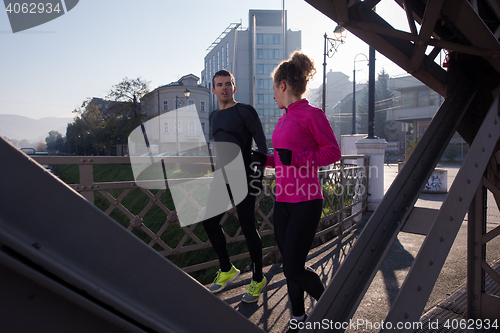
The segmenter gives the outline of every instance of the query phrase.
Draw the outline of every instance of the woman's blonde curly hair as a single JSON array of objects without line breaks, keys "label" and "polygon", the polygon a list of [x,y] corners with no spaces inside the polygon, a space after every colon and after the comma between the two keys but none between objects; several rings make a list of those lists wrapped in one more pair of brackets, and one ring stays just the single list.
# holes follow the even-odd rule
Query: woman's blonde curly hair
[{"label": "woman's blonde curly hair", "polygon": [[302,52],[296,51],[291,55],[290,59],[282,61],[274,70],[271,75],[275,83],[279,84],[279,82],[284,81],[289,85],[294,95],[299,96],[305,93],[308,83],[313,77],[316,72],[314,65],[314,61]]}]

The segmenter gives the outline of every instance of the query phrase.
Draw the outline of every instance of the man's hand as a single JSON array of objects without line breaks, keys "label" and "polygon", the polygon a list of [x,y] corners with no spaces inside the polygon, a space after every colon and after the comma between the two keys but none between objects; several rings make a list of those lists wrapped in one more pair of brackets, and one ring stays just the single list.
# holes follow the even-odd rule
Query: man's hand
[{"label": "man's hand", "polygon": [[267,156],[264,154],[258,151],[252,151],[252,156],[251,154],[252,159],[252,163],[257,162],[259,163],[261,167],[263,167],[267,161]]}]

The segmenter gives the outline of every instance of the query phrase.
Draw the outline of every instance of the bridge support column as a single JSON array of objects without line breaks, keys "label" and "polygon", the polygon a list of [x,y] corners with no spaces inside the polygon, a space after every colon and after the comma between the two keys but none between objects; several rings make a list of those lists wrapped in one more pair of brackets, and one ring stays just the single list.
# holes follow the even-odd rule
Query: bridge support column
[{"label": "bridge support column", "polygon": [[357,141],[356,142],[357,153],[370,156],[368,170],[368,211],[375,211],[383,197],[384,193],[384,160],[385,150],[387,146],[387,143],[385,139],[371,139],[365,138]]}]

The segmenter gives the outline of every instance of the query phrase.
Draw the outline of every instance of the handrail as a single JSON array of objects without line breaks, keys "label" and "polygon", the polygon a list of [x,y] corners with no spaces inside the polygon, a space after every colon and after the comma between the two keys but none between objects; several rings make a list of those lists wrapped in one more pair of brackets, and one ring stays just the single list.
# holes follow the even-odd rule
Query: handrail
[{"label": "handrail", "polygon": [[[132,232],[140,230],[144,237],[148,239],[148,245],[157,249],[160,254],[167,257],[177,254],[186,253],[210,247],[210,242],[201,240],[195,233],[196,224],[186,227],[180,226],[176,212],[169,209],[159,199],[165,190],[160,190],[155,194],[148,190],[140,187],[135,181],[105,182],[95,182],[93,178],[93,165],[104,164],[130,164],[130,157],[88,156],[30,156],[41,165],[61,165],[70,164],[79,165],[80,175],[80,180],[78,184],[68,184],[93,204],[96,191],[111,203],[105,212],[108,216],[117,208],[128,220],[127,229]],[[367,209],[368,167],[370,157],[362,155],[348,155],[342,157],[340,161],[330,166],[330,170],[319,171],[318,175],[323,182],[324,206],[319,228],[315,236],[317,245],[343,232],[359,221]],[[263,206],[265,201],[269,204],[269,198],[274,203],[274,196],[264,190],[256,200],[256,214],[262,221],[258,231],[261,236],[274,234],[272,219],[272,209],[264,213]],[[149,202],[139,214],[134,214],[123,205],[123,201],[132,189],[138,189],[149,198]],[[164,223],[156,233],[147,226],[146,215],[153,206],[159,207],[165,213],[166,218]],[[183,229],[184,235],[176,246],[169,246],[162,238],[166,230],[172,223]],[[193,272],[218,265],[218,261],[214,260],[182,268],[187,273]],[[195,162],[204,162],[207,158],[199,157],[169,157],[169,161],[176,162],[186,161]],[[226,234],[228,244],[245,240],[240,228],[232,237]],[[263,180],[264,188],[271,186],[276,178],[270,168]],[[236,217],[233,208],[224,215],[221,224]],[[231,256],[232,261],[248,258],[250,253],[246,252]],[[278,246],[272,246],[263,249],[263,253],[278,253]],[[112,190],[123,190],[119,196],[115,197],[108,192]],[[362,163],[358,165],[344,163],[354,160]],[[144,157],[145,161],[150,157]]]}]

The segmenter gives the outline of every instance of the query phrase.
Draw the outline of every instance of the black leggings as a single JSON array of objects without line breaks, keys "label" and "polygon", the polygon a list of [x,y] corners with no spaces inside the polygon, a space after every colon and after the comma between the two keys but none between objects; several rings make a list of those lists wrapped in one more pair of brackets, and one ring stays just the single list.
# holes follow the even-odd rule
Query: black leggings
[{"label": "black leggings", "polygon": [[304,302],[304,290],[318,301],[324,290],[324,287],[319,277],[315,272],[305,269],[305,262],[313,241],[319,222],[321,216],[323,200],[321,199],[314,200],[297,203],[276,202],[274,209],[274,229],[276,241],[283,258],[283,266],[284,274],[287,279],[288,291],[292,307],[293,316],[300,316],[305,313]]},{"label": "black leggings", "polygon": [[[239,203],[236,207],[239,222],[247,243],[247,246],[254,266],[253,273],[253,280],[259,282],[262,280],[262,242],[259,234],[256,228],[255,211],[255,206],[256,196],[249,193],[242,202]],[[218,257],[220,265],[222,271],[226,272],[231,269],[231,264],[226,246],[226,239],[223,233],[220,223],[224,213],[218,215],[203,221],[203,225],[208,235],[210,241]]]}]

